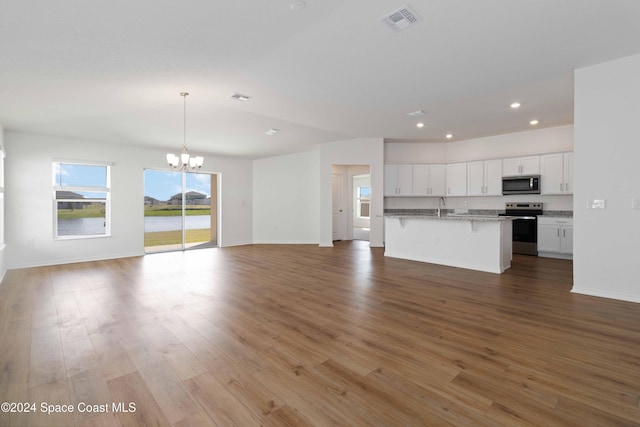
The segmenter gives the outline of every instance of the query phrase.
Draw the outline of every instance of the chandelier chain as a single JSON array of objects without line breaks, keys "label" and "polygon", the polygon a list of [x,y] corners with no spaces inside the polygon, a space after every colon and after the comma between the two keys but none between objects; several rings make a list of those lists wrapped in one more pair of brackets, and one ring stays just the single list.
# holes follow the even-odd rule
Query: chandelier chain
[{"label": "chandelier chain", "polygon": [[183,148],[181,153],[177,156],[171,153],[166,154],[167,162],[171,170],[182,171],[186,171],[190,170],[195,171],[201,168],[204,160],[202,156],[191,156],[188,151],[187,146],[187,124],[186,101],[186,97],[190,94],[187,92],[181,92],[180,94],[183,98]]},{"label": "chandelier chain", "polygon": [[184,101],[183,106],[183,147],[186,151],[187,145],[186,140],[187,142],[186,135],[187,124],[186,107],[186,97],[190,94],[187,92],[181,92],[180,96],[182,96]]}]

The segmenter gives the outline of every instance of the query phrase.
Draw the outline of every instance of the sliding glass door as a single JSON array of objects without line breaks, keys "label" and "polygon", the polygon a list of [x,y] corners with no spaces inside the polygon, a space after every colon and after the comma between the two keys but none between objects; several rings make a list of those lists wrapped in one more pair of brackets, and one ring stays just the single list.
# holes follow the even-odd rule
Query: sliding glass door
[{"label": "sliding glass door", "polygon": [[216,174],[161,171],[155,170],[144,170],[144,223],[145,231],[144,235],[145,253],[208,247],[217,246],[217,193],[217,178]]}]

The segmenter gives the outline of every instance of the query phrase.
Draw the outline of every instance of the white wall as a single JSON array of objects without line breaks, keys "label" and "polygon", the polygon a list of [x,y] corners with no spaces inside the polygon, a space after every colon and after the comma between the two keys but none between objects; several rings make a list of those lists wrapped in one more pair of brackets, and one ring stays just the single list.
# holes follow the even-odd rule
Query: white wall
[{"label": "white wall", "polygon": [[573,125],[562,126],[491,136],[482,138],[451,142],[447,143],[447,162],[450,163],[499,158],[516,157],[566,151],[573,151]]},{"label": "white wall", "polygon": [[560,126],[466,140],[436,143],[415,141],[397,140],[385,140],[385,163],[450,163],[541,154],[573,150],[573,125]]},{"label": "white wall", "polygon": [[[2,280],[6,272],[5,251],[6,246],[5,243],[5,198],[4,193],[0,193],[0,283]],[[4,129],[0,123],[0,187],[4,187],[4,175],[5,177],[4,168]]]},{"label": "white wall", "polygon": [[332,165],[369,165],[371,178],[371,215],[370,246],[375,247],[383,246],[384,185],[383,181],[384,169],[384,142],[382,138],[361,138],[350,140],[338,141],[320,145],[320,246],[332,246]]},{"label": "white wall", "polygon": [[[573,151],[573,125],[562,126],[460,141],[436,143],[390,141],[385,143],[385,163],[450,163],[502,158],[568,151]],[[543,202],[545,210],[573,210],[573,197],[561,195],[555,196],[523,195],[515,196],[479,197],[450,197],[446,199],[447,208],[492,209],[503,209],[506,202]],[[385,198],[385,209],[426,209],[437,208],[437,198],[420,197],[418,198]]]},{"label": "white wall", "polygon": [[320,184],[319,161],[319,150],[304,152],[262,159],[253,161],[253,243],[310,244],[317,244],[319,240],[319,198]]},{"label": "white wall", "polygon": [[384,147],[384,163],[447,163],[447,151],[448,143],[431,143],[414,141],[394,140],[385,140]]},{"label": "white wall", "polygon": [[[632,210],[632,198],[640,198],[640,129],[638,125],[640,106],[637,101],[640,95],[640,54],[614,61],[577,70],[575,74],[575,141],[574,174],[575,180],[574,239],[574,292],[640,302],[640,210]],[[606,209],[587,209],[587,202],[593,199],[606,199]]]},{"label": "white wall", "polygon": [[365,138],[321,144],[317,150],[257,160],[253,161],[254,175],[254,243],[314,243],[323,246],[332,246],[332,166],[337,165],[367,165],[370,169],[348,168],[355,173],[361,173],[368,170],[371,175],[372,199],[371,237],[370,242],[371,246],[382,246],[383,232],[383,163],[384,146],[383,140],[379,138]]},{"label": "white wall", "polygon": [[[157,150],[16,132],[5,132],[5,147],[7,152],[6,173],[6,263],[8,268],[15,268],[140,255],[144,253],[143,202],[143,168],[165,169],[165,153]],[[53,239],[52,172],[52,159],[61,159],[112,162],[112,237],[98,238],[58,241]],[[252,170],[250,161],[205,156],[204,172],[221,172],[221,227],[219,241],[221,246],[228,246],[252,243]]]}]

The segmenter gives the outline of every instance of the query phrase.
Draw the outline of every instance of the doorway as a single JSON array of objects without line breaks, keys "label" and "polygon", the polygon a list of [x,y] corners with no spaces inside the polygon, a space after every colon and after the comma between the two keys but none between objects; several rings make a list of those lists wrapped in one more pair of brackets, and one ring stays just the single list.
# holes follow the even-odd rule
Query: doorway
[{"label": "doorway", "polygon": [[353,184],[352,187],[352,199],[353,207],[352,211],[353,217],[353,239],[370,241],[370,227],[371,183],[370,174],[359,174],[352,177]]},{"label": "doorway", "polygon": [[332,220],[332,240],[334,241],[346,239],[346,220],[347,218],[346,211],[344,180],[344,171],[340,168],[334,168],[332,175],[332,213],[333,211]]},{"label": "doorway", "polygon": [[150,253],[201,248],[217,246],[217,211],[217,174],[201,173],[164,171],[147,169],[144,173],[144,243],[145,253]]},{"label": "doorway", "polygon": [[369,165],[332,165],[332,205],[333,209],[332,222],[332,240],[369,240],[371,204],[371,182]]}]

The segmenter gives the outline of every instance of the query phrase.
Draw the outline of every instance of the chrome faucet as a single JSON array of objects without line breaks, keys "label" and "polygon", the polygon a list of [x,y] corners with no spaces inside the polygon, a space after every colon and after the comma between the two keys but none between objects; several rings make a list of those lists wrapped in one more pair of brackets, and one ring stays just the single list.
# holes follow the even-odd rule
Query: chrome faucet
[{"label": "chrome faucet", "polygon": [[437,216],[440,217],[441,217],[441,205],[444,206],[446,205],[443,197],[440,197],[438,200],[438,205]]}]

